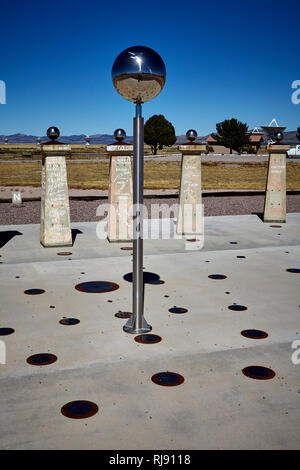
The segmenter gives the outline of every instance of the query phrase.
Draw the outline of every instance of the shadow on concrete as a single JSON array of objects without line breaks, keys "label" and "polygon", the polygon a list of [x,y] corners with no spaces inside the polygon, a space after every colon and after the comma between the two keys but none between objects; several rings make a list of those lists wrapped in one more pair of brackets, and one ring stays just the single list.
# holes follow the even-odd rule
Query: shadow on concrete
[{"label": "shadow on concrete", "polygon": [[10,231],[6,231],[0,232],[0,248],[1,248],[11,240],[14,236],[19,235],[24,235],[18,231],[12,230],[8,230]]},{"label": "shadow on concrete", "polygon": [[78,234],[82,234],[83,232],[81,230],[77,229],[73,229],[71,230],[72,232],[72,246],[74,246],[75,240]]}]

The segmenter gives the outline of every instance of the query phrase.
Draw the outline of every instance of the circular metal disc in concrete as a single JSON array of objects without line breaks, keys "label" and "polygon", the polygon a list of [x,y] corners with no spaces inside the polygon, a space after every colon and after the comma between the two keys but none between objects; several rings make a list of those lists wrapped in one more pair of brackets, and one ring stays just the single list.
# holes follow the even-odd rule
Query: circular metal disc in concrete
[{"label": "circular metal disc in concrete", "polygon": [[160,279],[156,280],[152,280],[148,281],[149,284],[154,285],[160,285],[165,283],[166,282]]},{"label": "circular metal disc in concrete", "polygon": [[45,290],[36,288],[32,289],[28,289],[24,291],[25,294],[30,295],[37,295],[42,294],[46,291]]},{"label": "circular metal disc in concrete", "polygon": [[57,255],[62,256],[67,256],[72,255],[72,252],[58,252]]},{"label": "circular metal disc in concrete", "polygon": [[42,366],[51,364],[55,362],[56,362],[57,358],[58,357],[53,354],[47,353],[40,353],[31,356],[27,358],[27,363],[32,364],[30,365]]},{"label": "circular metal disc in concrete", "polygon": [[172,372],[167,371],[165,372],[161,372],[156,374],[151,377],[151,380],[156,384],[163,386],[168,386],[166,387],[181,385],[184,381],[184,377],[179,374]]},{"label": "circular metal disc in concrete", "polygon": [[144,344],[152,344],[160,342],[162,339],[160,336],[152,334],[143,334],[136,336],[134,339],[136,342]]},{"label": "circular metal disc in concrete", "polygon": [[11,328],[3,327],[4,328],[0,328],[0,336],[5,336],[13,334],[15,331],[15,330]]},{"label": "circular metal disc in concrete", "polygon": [[175,307],[170,308],[168,311],[175,314],[182,314],[188,312],[188,309],[174,306]]},{"label": "circular metal disc in concrete", "polygon": [[81,292],[92,293],[101,293],[110,292],[118,289],[119,285],[115,283],[108,281],[87,281],[89,282],[85,282],[75,285],[75,289]]},{"label": "circular metal disc in concrete", "polygon": [[63,325],[75,325],[81,322],[79,321],[81,320],[79,320],[75,318],[64,318],[58,322]]},{"label": "circular metal disc in concrete", "polygon": [[266,380],[274,378],[276,374],[273,370],[265,367],[259,366],[248,366],[242,370],[242,373],[248,377],[251,378],[259,380]]},{"label": "circular metal disc in concrete", "polygon": [[212,274],[208,276],[209,278],[218,280],[222,280],[227,278],[227,276],[226,275],[218,274]]},{"label": "circular metal disc in concrete", "polygon": [[296,268],[290,268],[285,270],[288,272],[293,273],[300,273],[300,269]]},{"label": "circular metal disc in concrete", "polygon": [[76,400],[78,401],[73,401],[66,404],[61,408],[61,413],[65,416],[69,418],[76,419],[81,419],[88,418],[94,415],[98,412],[99,408],[98,407],[95,403],[89,401],[83,400]]},{"label": "circular metal disc in concrete", "polygon": [[241,335],[242,335],[245,337],[253,339],[263,339],[269,336],[268,335],[266,332],[260,330],[252,329],[247,329],[249,330],[245,330],[241,331]]},{"label": "circular metal disc in concrete", "polygon": [[115,317],[120,318],[127,319],[125,318],[129,318],[133,315],[132,314],[131,312],[119,311],[115,314]]},{"label": "circular metal disc in concrete", "polygon": [[246,306],[233,304],[233,305],[228,306],[228,309],[235,311],[243,311],[247,310],[247,307]]},{"label": "circular metal disc in concrete", "polygon": [[133,247],[125,246],[123,247],[120,248],[120,249],[125,251],[127,250],[130,251],[128,250],[132,251],[133,249]]}]

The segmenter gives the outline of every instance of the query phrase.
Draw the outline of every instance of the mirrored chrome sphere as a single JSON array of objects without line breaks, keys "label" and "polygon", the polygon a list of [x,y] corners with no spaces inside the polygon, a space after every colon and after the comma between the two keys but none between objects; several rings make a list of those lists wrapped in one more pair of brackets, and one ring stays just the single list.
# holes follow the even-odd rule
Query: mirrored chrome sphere
[{"label": "mirrored chrome sphere", "polygon": [[280,132],[276,132],[274,135],[274,138],[276,142],[280,142],[282,141],[284,137],[283,133],[279,131]]},{"label": "mirrored chrome sphere", "polygon": [[123,129],[119,128],[114,131],[114,135],[115,141],[116,139],[119,143],[120,142],[125,139],[126,135],[126,133]]},{"label": "mirrored chrome sphere", "polygon": [[166,70],[164,62],[157,52],[150,48],[143,46],[133,46],[121,52],[115,60],[112,69],[112,78],[114,87],[121,96],[130,101],[136,103],[141,103],[149,101],[158,95],[161,91],[165,83],[166,77]]},{"label": "mirrored chrome sphere", "polygon": [[49,139],[54,140],[58,138],[60,136],[60,132],[58,128],[54,126],[52,126],[47,129],[47,135]]},{"label": "mirrored chrome sphere", "polygon": [[196,131],[194,129],[190,129],[186,132],[186,136],[189,141],[192,142],[196,139],[198,135]]}]

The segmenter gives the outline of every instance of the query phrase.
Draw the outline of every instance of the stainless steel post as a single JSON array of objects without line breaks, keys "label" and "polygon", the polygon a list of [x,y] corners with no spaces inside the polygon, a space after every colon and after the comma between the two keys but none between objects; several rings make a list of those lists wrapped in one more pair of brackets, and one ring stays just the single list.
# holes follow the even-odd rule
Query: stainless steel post
[{"label": "stainless steel post", "polygon": [[142,116],[142,108],[141,103],[136,103],[136,116],[134,119],[134,144],[133,167],[133,280],[133,296],[132,300],[133,308],[132,316],[124,326],[123,328],[125,332],[134,334],[150,332],[152,328],[147,322],[144,317],[144,293],[143,270],[143,178],[144,156],[143,152],[144,140],[144,120]]}]

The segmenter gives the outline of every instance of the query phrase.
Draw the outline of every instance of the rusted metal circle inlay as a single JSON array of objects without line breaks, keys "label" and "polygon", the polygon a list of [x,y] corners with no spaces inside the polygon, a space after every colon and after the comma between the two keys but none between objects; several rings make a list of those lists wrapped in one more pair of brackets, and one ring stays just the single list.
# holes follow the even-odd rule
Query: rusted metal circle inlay
[{"label": "rusted metal circle inlay", "polygon": [[32,289],[28,289],[24,291],[25,294],[30,295],[37,295],[42,294],[46,291],[45,290],[36,288]]},{"label": "rusted metal circle inlay", "polygon": [[91,293],[101,293],[110,292],[118,289],[119,285],[115,283],[108,281],[87,281],[89,282],[85,282],[75,285],[75,289],[82,292]]},{"label": "rusted metal circle inlay", "polygon": [[273,370],[265,367],[259,366],[248,366],[242,370],[242,373],[248,377],[259,380],[266,380],[274,378],[276,374]]},{"label": "rusted metal circle inlay", "polygon": [[178,314],[182,314],[188,312],[188,309],[184,308],[182,308],[174,306],[174,307],[169,309],[168,311],[172,313]]},{"label": "rusted metal circle inlay", "polygon": [[228,306],[228,309],[235,311],[243,311],[247,310],[247,307],[242,305],[233,304],[233,305]]},{"label": "rusted metal circle inlay", "polygon": [[165,372],[161,372],[156,374],[151,377],[151,380],[156,384],[163,386],[176,386],[182,384],[184,381],[184,377],[179,374],[172,372],[167,371]]},{"label": "rusted metal circle inlay", "polygon": [[72,252],[60,252],[58,253],[57,254],[57,255],[62,256],[68,256],[72,255]]},{"label": "rusted metal circle inlay", "polygon": [[227,278],[227,276],[226,275],[218,274],[212,274],[208,276],[209,278],[218,280],[222,280]]},{"label": "rusted metal circle inlay", "polygon": [[231,241],[230,244],[237,244],[239,243],[235,241]]},{"label": "rusted metal circle inlay", "polygon": [[75,318],[64,318],[58,322],[63,325],[75,325],[81,322],[79,321],[81,320],[79,320]]},{"label": "rusted metal circle inlay", "polygon": [[132,251],[133,249],[133,247],[125,246],[123,247],[120,248],[120,249],[125,251],[128,250]]},{"label": "rusted metal circle inlay", "polygon": [[16,331],[15,330],[11,328],[3,327],[4,328],[0,328],[0,336],[4,336],[12,334]]},{"label": "rusted metal circle inlay", "polygon": [[249,330],[245,330],[241,331],[241,335],[242,335],[245,337],[253,339],[263,339],[269,336],[268,335],[266,332],[260,330],[252,329],[247,329]]},{"label": "rusted metal circle inlay", "polygon": [[38,366],[48,365],[53,363],[56,362],[57,358],[58,357],[53,354],[47,353],[40,353],[31,356],[27,358],[27,363]]},{"label": "rusted metal circle inlay", "polygon": [[163,339],[159,336],[154,334],[143,334],[136,336],[134,339],[136,342],[144,344],[152,344],[160,342]]},{"label": "rusted metal circle inlay", "polygon": [[81,419],[88,418],[94,415],[98,412],[99,408],[98,407],[95,403],[89,401],[83,400],[79,400],[77,401],[73,401],[66,404],[61,408],[61,413],[65,416],[69,418],[76,419]]},{"label": "rusted metal circle inlay", "polygon": [[122,319],[129,318],[133,315],[132,314],[131,312],[119,311],[115,314],[115,317],[120,318],[124,318]]},{"label": "rusted metal circle inlay", "polygon": [[282,228],[282,226],[280,225],[270,225],[271,228]]},{"label": "rusted metal circle inlay", "polygon": [[[160,276],[154,273],[150,272],[143,272],[143,282],[146,283],[153,284],[157,284],[158,282],[156,281],[160,281]],[[127,282],[132,282],[133,275],[132,273],[128,273],[123,276],[124,280],[129,281]]]},{"label": "rusted metal circle inlay", "polygon": [[300,273],[300,269],[296,268],[290,268],[285,270],[288,272],[293,273]]}]

